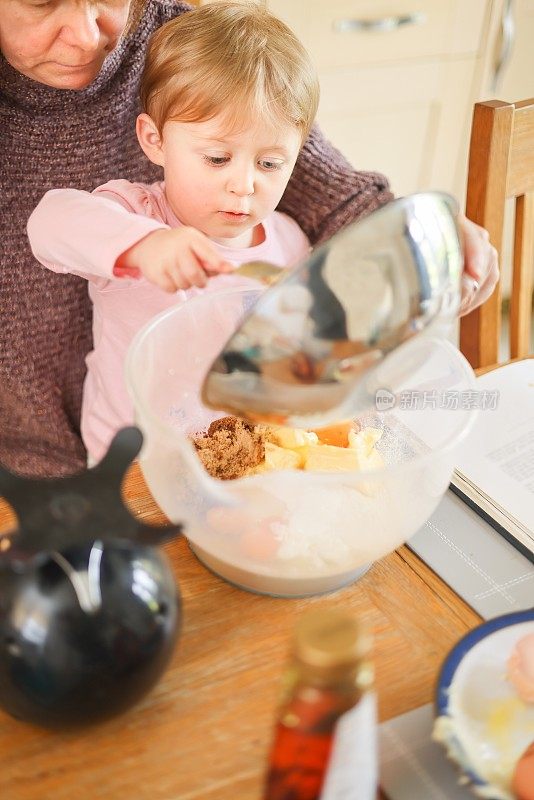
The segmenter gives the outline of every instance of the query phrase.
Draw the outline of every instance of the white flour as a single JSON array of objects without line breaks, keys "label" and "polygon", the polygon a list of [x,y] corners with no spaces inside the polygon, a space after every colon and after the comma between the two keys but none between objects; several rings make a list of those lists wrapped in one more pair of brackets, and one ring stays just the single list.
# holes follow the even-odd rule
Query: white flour
[{"label": "white flour", "polygon": [[314,486],[300,492],[297,502],[290,486],[286,494],[282,490],[276,493],[277,500],[284,502],[289,510],[284,521],[274,522],[271,527],[276,538],[280,543],[276,554],[279,570],[286,574],[291,573],[301,575],[322,574],[356,568],[379,558],[399,545],[414,529],[417,518],[426,518],[428,511],[428,503],[422,502],[420,494],[417,503],[404,492],[390,492],[377,483],[373,487],[376,491],[371,495],[363,494],[355,488],[343,485],[321,488]]}]

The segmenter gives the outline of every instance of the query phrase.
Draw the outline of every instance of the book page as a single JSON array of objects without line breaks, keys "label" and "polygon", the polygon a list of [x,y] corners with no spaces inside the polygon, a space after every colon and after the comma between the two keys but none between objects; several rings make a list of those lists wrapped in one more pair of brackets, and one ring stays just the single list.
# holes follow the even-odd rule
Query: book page
[{"label": "book page", "polygon": [[477,379],[477,394],[472,400],[480,410],[472,432],[459,451],[457,458],[457,469],[494,501],[527,528],[534,532],[534,359],[528,359],[495,370]]}]

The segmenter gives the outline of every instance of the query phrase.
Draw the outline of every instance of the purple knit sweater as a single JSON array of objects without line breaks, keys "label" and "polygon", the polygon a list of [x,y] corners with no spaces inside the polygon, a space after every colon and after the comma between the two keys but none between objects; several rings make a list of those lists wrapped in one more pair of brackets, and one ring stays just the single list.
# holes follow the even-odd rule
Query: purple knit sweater
[{"label": "purple knit sweater", "polygon": [[[86,282],[73,276],[54,274],[42,268],[32,257],[26,234],[26,219],[47,189],[68,186],[89,190],[109,180],[119,178],[149,182],[160,178],[158,170],[143,156],[135,137],[135,119],[138,112],[138,87],[147,43],[151,33],[167,20],[187,10],[188,5],[171,0],[150,0],[137,30],[122,42],[106,61],[98,79],[82,91],[59,90],[35,82],[14,70],[0,54],[0,312],[0,461],[19,473],[38,476],[68,474],[83,468],[86,456],[79,434],[80,407],[86,355],[91,348],[91,311]],[[391,199],[386,180],[376,173],[356,173],[343,158],[315,129],[303,150],[280,207],[298,221],[313,243],[325,239],[345,224]]]}]

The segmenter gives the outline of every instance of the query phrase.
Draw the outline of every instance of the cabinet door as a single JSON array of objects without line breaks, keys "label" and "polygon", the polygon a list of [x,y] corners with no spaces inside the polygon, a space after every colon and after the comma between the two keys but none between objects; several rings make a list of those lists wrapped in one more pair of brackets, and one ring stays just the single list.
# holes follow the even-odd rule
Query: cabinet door
[{"label": "cabinet door", "polygon": [[446,56],[461,56],[477,52],[480,46],[481,33],[488,0],[267,0],[270,10],[289,24],[313,56],[318,68],[383,63],[395,61]]},{"label": "cabinet door", "polygon": [[321,98],[318,120],[324,133],[347,157],[359,169],[380,171],[387,175],[396,194],[404,194],[428,188],[441,189],[455,193],[459,192],[458,153],[467,137],[467,123],[470,109],[474,60],[468,58],[453,62],[436,62],[403,64],[395,67],[387,66],[361,67],[348,70],[332,70],[321,74]]}]

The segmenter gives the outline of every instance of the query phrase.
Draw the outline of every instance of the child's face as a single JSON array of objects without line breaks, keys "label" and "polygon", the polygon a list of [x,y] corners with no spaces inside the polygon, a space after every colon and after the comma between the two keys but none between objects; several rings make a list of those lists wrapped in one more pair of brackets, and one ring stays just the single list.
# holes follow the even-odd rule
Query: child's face
[{"label": "child's face", "polygon": [[262,121],[238,131],[225,131],[221,116],[212,120],[196,123],[169,121],[164,126],[158,162],[163,166],[167,197],[173,211],[182,223],[195,227],[214,240],[235,247],[248,247],[255,241],[254,230],[277,206],[291,175],[301,144],[300,132],[292,126],[275,125]]}]

